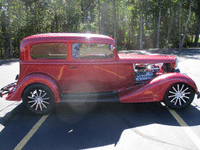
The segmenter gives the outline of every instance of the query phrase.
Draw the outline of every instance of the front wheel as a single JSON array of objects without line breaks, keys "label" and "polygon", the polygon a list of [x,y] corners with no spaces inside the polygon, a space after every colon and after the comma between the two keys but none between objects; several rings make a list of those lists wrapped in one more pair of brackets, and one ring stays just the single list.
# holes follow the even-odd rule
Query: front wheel
[{"label": "front wheel", "polygon": [[39,115],[43,115],[49,113],[52,109],[54,105],[54,97],[53,93],[50,88],[45,85],[41,84],[35,84],[28,86],[25,90],[22,97],[23,101],[24,104],[27,109],[33,113]]},{"label": "front wheel", "polygon": [[173,109],[182,109],[188,107],[192,102],[194,98],[194,93],[195,95],[193,88],[187,84],[185,83],[176,83],[172,85],[168,88],[168,89],[165,94],[164,101],[165,104],[169,107]]}]

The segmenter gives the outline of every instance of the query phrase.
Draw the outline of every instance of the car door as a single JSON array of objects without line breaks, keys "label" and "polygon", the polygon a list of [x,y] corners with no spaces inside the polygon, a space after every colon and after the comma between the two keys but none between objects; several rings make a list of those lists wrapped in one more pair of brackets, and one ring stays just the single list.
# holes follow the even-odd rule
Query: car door
[{"label": "car door", "polygon": [[112,91],[116,90],[116,86],[118,81],[118,66],[114,59],[113,52],[108,44],[92,43],[73,43],[72,46],[72,60],[71,62],[67,64],[66,69],[64,69],[64,74],[66,74],[65,78],[63,79],[66,84],[65,85],[64,92],[97,92]]}]

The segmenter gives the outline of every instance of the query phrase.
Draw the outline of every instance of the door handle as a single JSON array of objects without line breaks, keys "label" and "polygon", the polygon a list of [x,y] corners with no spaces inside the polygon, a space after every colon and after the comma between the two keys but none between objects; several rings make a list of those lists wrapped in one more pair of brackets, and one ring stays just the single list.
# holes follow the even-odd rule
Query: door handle
[{"label": "door handle", "polygon": [[71,65],[72,70],[73,68],[77,68],[78,67],[72,66]]}]

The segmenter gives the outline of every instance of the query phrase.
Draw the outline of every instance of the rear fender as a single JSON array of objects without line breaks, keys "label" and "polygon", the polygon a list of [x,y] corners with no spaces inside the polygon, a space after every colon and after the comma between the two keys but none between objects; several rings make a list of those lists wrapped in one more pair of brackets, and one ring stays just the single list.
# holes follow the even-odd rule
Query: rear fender
[{"label": "rear fender", "polygon": [[164,99],[164,95],[169,86],[175,83],[181,82],[190,85],[194,90],[197,95],[198,91],[196,85],[193,80],[189,77],[185,75],[178,73],[167,73],[169,74],[164,74],[157,77],[156,77],[147,83],[146,84],[134,87],[132,89],[124,90],[119,91],[120,102],[122,103],[141,102],[148,102],[161,101]]},{"label": "rear fender", "polygon": [[27,76],[21,81],[21,82],[17,84],[17,85],[12,92],[8,95],[6,99],[9,100],[15,100],[20,101],[22,97],[24,89],[30,85],[32,84],[39,83],[43,84],[49,87],[52,91],[54,95],[55,101],[56,103],[60,102],[60,93],[61,91],[58,84],[57,84],[55,80],[50,77],[46,75],[40,74],[32,74]]}]

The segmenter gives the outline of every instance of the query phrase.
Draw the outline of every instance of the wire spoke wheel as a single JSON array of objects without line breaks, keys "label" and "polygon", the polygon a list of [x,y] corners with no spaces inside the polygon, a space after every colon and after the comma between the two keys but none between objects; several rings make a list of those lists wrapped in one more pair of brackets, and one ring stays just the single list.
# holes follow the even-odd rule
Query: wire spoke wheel
[{"label": "wire spoke wheel", "polygon": [[46,86],[42,84],[33,84],[26,88],[23,95],[23,101],[25,105],[28,109],[29,110],[33,113],[41,115],[46,114],[50,112],[53,106],[54,101],[54,97],[52,91]]},{"label": "wire spoke wheel", "polygon": [[176,109],[180,109],[188,107],[190,105],[194,98],[194,90],[188,85],[184,83],[176,83],[172,85],[171,85],[168,89],[165,94],[164,100],[165,104],[171,108]]}]

